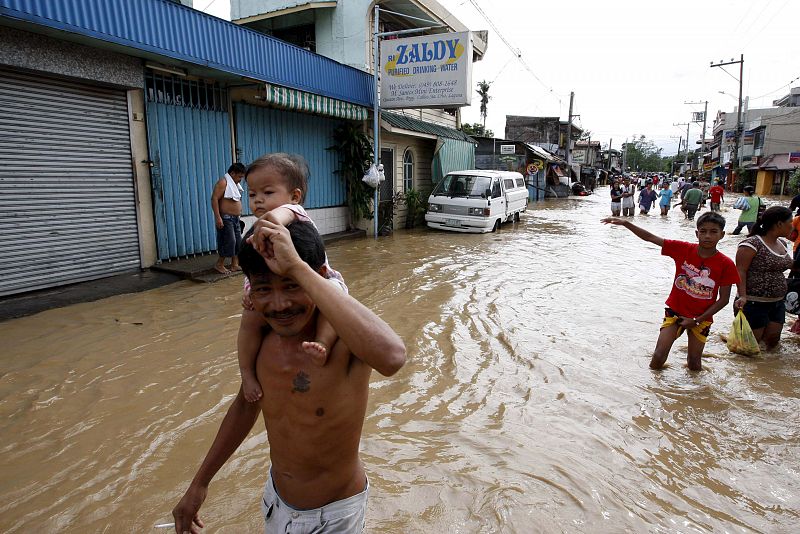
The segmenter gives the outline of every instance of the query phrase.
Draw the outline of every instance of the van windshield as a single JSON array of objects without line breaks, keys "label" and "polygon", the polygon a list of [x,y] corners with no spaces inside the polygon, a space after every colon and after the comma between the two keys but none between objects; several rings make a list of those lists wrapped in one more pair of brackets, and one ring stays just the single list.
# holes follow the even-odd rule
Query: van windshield
[{"label": "van windshield", "polygon": [[491,178],[479,176],[450,174],[444,177],[444,179],[436,185],[431,194],[435,196],[463,197],[476,198],[485,197],[486,190],[491,188]]}]

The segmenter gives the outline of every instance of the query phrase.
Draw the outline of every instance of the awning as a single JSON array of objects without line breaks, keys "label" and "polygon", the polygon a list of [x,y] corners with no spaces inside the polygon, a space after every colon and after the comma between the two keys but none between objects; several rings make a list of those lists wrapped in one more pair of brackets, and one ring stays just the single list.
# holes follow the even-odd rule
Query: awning
[{"label": "awning", "polygon": [[800,167],[800,163],[791,163],[789,160],[789,154],[776,154],[766,157],[764,161],[757,167],[763,170],[793,170]]},{"label": "awning", "polygon": [[388,131],[393,132],[397,129],[409,132],[417,132],[428,138],[436,137],[456,140],[470,143],[474,147],[477,143],[462,131],[456,129],[427,122],[400,114],[390,112],[382,111],[381,114],[382,121],[386,123],[381,126]]},{"label": "awning", "polygon": [[467,170],[475,168],[475,146],[471,142],[448,138],[440,137],[437,143],[432,163],[432,180],[435,185],[447,174],[454,171]]},{"label": "awning", "polygon": [[527,148],[546,161],[555,161],[555,160],[552,154],[543,148],[536,145],[526,143]]},{"label": "awning", "polygon": [[339,100],[302,91],[279,86],[267,83],[264,102],[278,108],[325,116],[351,120],[366,120],[368,116],[368,108]]}]

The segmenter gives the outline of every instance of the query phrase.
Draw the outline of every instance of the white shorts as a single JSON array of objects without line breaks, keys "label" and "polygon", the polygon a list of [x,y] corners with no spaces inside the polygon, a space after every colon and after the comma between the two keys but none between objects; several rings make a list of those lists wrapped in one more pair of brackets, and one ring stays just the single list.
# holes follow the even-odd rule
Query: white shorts
[{"label": "white shorts", "polygon": [[261,507],[265,523],[265,534],[361,534],[365,528],[365,519],[369,489],[369,483],[366,479],[364,490],[360,493],[315,509],[300,510],[294,508],[281,499],[274,485],[270,470],[262,498]]}]

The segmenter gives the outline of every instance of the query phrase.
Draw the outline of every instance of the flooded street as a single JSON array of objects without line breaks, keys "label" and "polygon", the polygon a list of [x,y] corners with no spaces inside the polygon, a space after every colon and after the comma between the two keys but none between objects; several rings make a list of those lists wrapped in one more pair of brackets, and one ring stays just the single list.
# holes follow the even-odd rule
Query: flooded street
[{"label": "flooded street", "polygon": [[[733,316],[729,307],[717,315],[699,375],[686,370],[686,337],[676,342],[665,370],[656,373],[648,369],[675,264],[625,229],[598,223],[609,211],[608,187],[591,197],[534,204],[517,225],[505,224],[499,233],[469,235],[419,230],[401,231],[389,238],[339,242],[328,247],[331,265],[342,272],[353,294],[398,331],[408,346],[408,364],[388,380],[374,373],[361,450],[372,485],[366,528],[375,533],[570,532],[797,532],[800,518],[800,337],[785,332],[781,349],[754,360],[730,354],[717,334],[727,333]],[[0,460],[0,532],[154,532],[153,525],[172,520],[170,513],[202,459],[240,382],[234,344],[241,310],[241,276],[209,286],[183,282],[139,294],[124,295],[0,323],[0,428],[3,438]],[[263,532],[258,502],[269,462],[262,422],[215,479],[201,513],[209,532]],[[693,225],[676,210],[669,217],[637,216],[635,221],[661,236],[694,241]],[[719,247],[732,257],[740,237],[726,235]],[[738,211],[724,211],[732,231]]]}]

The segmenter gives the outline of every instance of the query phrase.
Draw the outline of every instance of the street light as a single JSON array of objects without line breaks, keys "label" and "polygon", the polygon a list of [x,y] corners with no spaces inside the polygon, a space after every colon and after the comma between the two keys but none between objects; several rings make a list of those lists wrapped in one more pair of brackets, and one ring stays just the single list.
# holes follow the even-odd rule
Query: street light
[{"label": "street light", "polygon": [[735,100],[737,100],[739,99],[735,96],[728,93],[724,91],[718,91],[719,94],[723,94],[732,98]]}]

